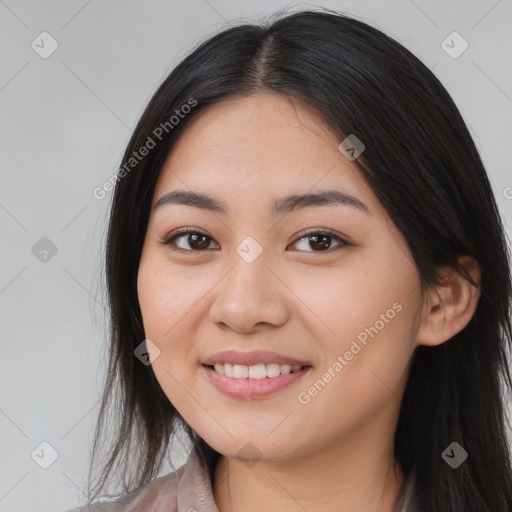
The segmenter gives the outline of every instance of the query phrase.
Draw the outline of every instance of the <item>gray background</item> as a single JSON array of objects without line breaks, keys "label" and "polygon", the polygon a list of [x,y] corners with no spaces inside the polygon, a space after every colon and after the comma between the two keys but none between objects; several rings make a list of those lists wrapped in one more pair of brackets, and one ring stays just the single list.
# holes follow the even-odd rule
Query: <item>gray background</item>
[{"label": "gray background", "polygon": [[[102,253],[110,195],[97,201],[91,193],[116,171],[132,130],[150,96],[172,67],[198,43],[230,22],[256,20],[284,7],[292,11],[319,5],[349,13],[389,34],[417,55],[440,79],[454,99],[471,130],[485,164],[509,233],[512,210],[511,135],[512,89],[512,61],[510,57],[512,0],[459,0],[334,1],[311,4],[290,2],[210,0],[165,1],[77,0],[68,1],[0,0],[0,115],[1,165],[0,212],[1,238],[0,293],[2,352],[0,363],[0,430],[1,436],[0,511],[62,511],[84,502],[83,487],[105,365],[104,287]],[[30,45],[45,30],[58,42],[58,49],[44,60]],[[451,58],[441,44],[455,30],[470,44],[459,58]],[[37,465],[50,454],[40,443],[47,442],[58,452],[58,459],[46,470]],[[41,253],[48,245],[50,240],[58,252]],[[178,465],[184,461],[185,451],[175,454]]]}]

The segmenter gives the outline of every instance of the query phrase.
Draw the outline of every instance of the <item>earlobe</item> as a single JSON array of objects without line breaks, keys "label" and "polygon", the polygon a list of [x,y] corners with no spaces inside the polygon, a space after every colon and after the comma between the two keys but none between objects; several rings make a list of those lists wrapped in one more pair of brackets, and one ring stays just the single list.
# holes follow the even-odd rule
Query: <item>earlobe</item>
[{"label": "earlobe", "polygon": [[421,321],[416,338],[416,345],[435,346],[447,341],[463,329],[470,321],[476,310],[480,296],[481,276],[480,266],[472,256],[464,255],[458,258],[459,264],[462,268],[478,286],[477,288],[455,269],[450,267],[443,268],[442,275],[443,285],[436,287],[429,291],[423,306]]}]

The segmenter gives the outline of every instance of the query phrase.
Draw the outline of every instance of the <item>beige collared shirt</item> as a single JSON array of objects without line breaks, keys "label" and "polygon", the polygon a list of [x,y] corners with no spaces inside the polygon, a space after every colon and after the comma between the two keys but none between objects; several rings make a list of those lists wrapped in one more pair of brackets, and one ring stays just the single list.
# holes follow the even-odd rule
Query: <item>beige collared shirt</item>
[{"label": "beige collared shirt", "polygon": [[[185,464],[173,472],[155,479],[143,486],[117,498],[112,501],[86,505],[67,512],[219,512],[214,500],[209,474],[196,452],[192,450]],[[403,487],[393,512],[419,512],[413,501],[413,479],[409,479]]]}]

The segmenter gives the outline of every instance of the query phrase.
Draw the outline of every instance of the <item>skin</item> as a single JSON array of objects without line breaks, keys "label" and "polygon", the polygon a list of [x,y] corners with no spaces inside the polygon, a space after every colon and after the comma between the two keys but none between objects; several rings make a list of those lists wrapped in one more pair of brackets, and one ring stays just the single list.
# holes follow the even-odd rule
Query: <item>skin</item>
[{"label": "skin", "polygon": [[[392,511],[404,479],[401,469],[393,466],[393,437],[413,350],[419,345],[439,345],[466,326],[475,311],[479,293],[466,281],[446,268],[446,286],[420,294],[420,277],[405,240],[354,165],[337,149],[340,142],[316,114],[299,101],[279,94],[262,92],[243,98],[232,98],[208,107],[182,134],[163,166],[154,192],[153,206],[162,195],[178,188],[206,193],[226,203],[230,212],[225,216],[186,205],[168,205],[151,212],[138,275],[138,293],[146,335],[161,352],[149,347],[153,370],[164,392],[187,422],[223,456],[217,467],[213,491],[219,512],[294,511]],[[201,365],[203,358],[226,348],[244,351],[262,349],[290,355],[314,366],[300,381],[265,398],[237,399],[226,396],[211,385]],[[367,205],[370,214],[341,205],[315,206],[274,217],[266,210],[271,201],[289,195],[329,188],[349,193]],[[366,327],[373,326],[397,302],[403,307],[306,405],[298,402],[298,394],[308,390],[348,349]],[[195,228],[211,237],[200,247],[185,233],[173,247],[161,243],[179,227]],[[334,238],[327,239],[329,250],[321,251],[311,238],[295,237],[305,228],[310,236],[328,228],[350,243],[346,245]],[[259,257],[250,264],[240,257],[235,248],[249,235],[263,248]],[[460,259],[478,282],[479,267],[468,257]],[[244,461],[238,452],[252,446],[253,462]]]}]

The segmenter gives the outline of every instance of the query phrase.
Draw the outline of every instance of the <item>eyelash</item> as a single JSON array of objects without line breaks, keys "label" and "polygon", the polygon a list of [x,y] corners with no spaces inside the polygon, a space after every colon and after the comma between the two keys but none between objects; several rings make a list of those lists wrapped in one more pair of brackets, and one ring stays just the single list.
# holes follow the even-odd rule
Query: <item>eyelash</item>
[{"label": "eyelash", "polygon": [[[322,254],[327,253],[331,253],[335,251],[351,245],[351,244],[334,232],[329,230],[322,230],[320,231],[300,232],[292,243],[293,244],[304,238],[315,235],[326,235],[331,238],[334,239],[340,243],[339,245],[324,251],[298,251],[301,252],[308,252]],[[211,240],[215,240],[205,233],[199,230],[187,228],[180,228],[171,235],[167,237],[160,243],[167,246],[176,246],[175,241],[179,238],[191,234],[195,234],[202,235]],[[210,249],[201,250],[174,248],[171,250],[187,253],[198,253],[205,252]]]}]

